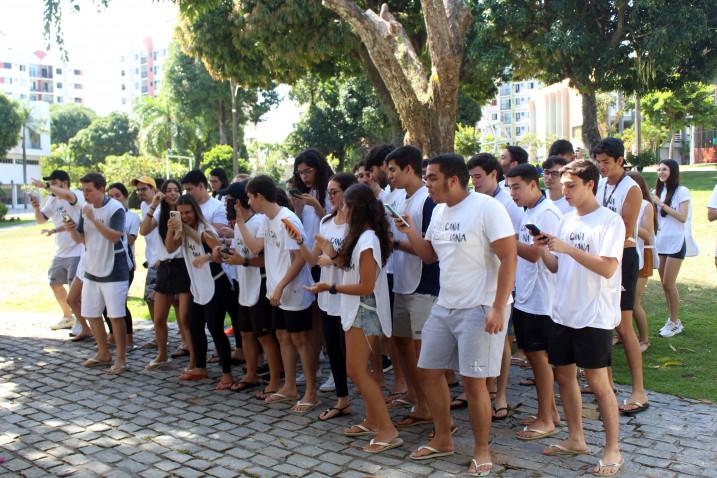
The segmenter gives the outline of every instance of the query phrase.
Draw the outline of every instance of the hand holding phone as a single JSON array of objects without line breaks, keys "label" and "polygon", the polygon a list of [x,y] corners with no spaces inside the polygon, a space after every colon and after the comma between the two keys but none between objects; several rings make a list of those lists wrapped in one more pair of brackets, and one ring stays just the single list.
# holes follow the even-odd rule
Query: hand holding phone
[{"label": "hand holding phone", "polygon": [[181,225],[181,216],[180,212],[175,210],[175,211],[169,211],[170,219],[173,223],[177,225],[173,237],[175,240],[179,240],[181,237],[182,228]]},{"label": "hand holding phone", "polygon": [[298,198],[302,198],[301,197],[303,194],[300,190],[295,188],[292,188],[288,190],[288,193],[294,197]]},{"label": "hand holding phone", "polygon": [[398,211],[389,204],[385,204],[384,206],[387,212],[395,219],[400,220],[402,224],[406,227],[410,227],[410,225],[398,212]]},{"label": "hand holding phone", "polygon": [[542,233],[540,229],[536,226],[533,224],[526,224],[525,226],[533,236],[540,236]]}]

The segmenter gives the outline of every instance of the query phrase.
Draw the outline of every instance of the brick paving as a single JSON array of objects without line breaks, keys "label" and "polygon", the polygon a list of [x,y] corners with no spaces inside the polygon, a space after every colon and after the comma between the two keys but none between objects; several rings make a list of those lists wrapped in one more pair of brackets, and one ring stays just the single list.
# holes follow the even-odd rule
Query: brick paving
[{"label": "brick paving", "polygon": [[[320,423],[318,413],[333,403],[333,394],[320,394],[323,406],[305,416],[288,413],[289,404],[266,405],[246,394],[213,391],[220,374],[217,366],[210,369],[210,381],[181,383],[176,379],[184,361],[174,361],[168,369],[146,373],[142,367],[153,357],[150,351],[136,350],[129,355],[129,371],[118,377],[109,377],[101,370],[81,368],[80,361],[94,353],[91,343],[72,344],[66,341],[67,331],[50,332],[49,326],[57,317],[2,312],[0,327],[0,456],[6,460],[0,467],[0,477],[72,476],[77,477],[308,477],[384,478],[465,476],[473,443],[465,409],[454,413],[459,430],[456,435],[457,455],[427,462],[413,462],[406,457],[413,448],[426,442],[430,424],[400,431],[406,445],[376,456],[361,451],[367,440],[344,437],[340,430],[359,419],[362,411],[359,398],[353,401],[354,416]],[[717,406],[662,394],[651,393],[651,409],[633,418],[621,417],[621,445],[626,464],[620,477],[717,477]],[[540,452],[547,443],[564,438],[567,431],[548,439],[525,443],[515,439],[519,419],[535,412],[534,389],[516,385],[529,372],[513,366],[509,402],[520,405],[513,417],[494,424],[491,439],[495,466],[492,477],[588,477],[598,455],[571,458],[545,457]],[[595,403],[586,398],[585,426],[588,443],[596,452],[600,450],[601,438]],[[150,323],[137,321],[135,340],[140,344],[151,337]],[[620,396],[627,397],[622,386]]]}]

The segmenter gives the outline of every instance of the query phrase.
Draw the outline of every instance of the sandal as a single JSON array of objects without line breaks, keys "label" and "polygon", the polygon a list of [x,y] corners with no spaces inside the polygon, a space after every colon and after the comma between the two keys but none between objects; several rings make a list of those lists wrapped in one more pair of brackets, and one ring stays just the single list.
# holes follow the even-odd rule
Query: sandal
[{"label": "sandal", "polygon": [[188,381],[200,380],[208,378],[208,372],[196,372],[192,370],[186,370],[179,375],[179,380]]},{"label": "sandal", "polygon": [[228,381],[221,381],[220,379],[220,381],[215,388],[215,390],[219,391],[226,390],[231,390],[232,388],[235,384],[234,380]]},{"label": "sandal", "polygon": [[[374,440],[376,439],[371,439],[368,445],[362,449],[367,453],[376,454],[381,453],[390,449],[399,447],[403,445],[403,440],[397,437],[389,442],[383,442]],[[372,446],[377,446],[380,448],[372,450],[368,448]]]},{"label": "sandal", "polygon": [[357,424],[351,426],[343,431],[343,435],[351,437],[372,436],[376,435],[376,431],[370,429],[362,424]]},{"label": "sandal", "polygon": [[235,383],[230,387],[231,391],[236,392],[240,392],[252,389],[258,387],[262,382],[254,382],[240,381]]},{"label": "sandal", "polygon": [[[628,403],[626,399],[619,408],[620,414],[626,416],[632,416],[636,414],[640,413],[648,409],[650,406],[649,402],[644,403],[644,404],[638,401]],[[628,409],[627,407],[633,407]]]},{"label": "sandal", "polygon": [[587,454],[591,454],[591,451],[589,449],[579,450],[571,449],[557,443],[554,443],[549,445],[543,450],[543,454],[547,456],[574,456]]},{"label": "sandal", "polygon": [[[332,407],[327,409],[319,415],[319,420],[323,421],[327,421],[335,418],[352,415],[352,412],[346,410],[350,408],[350,404],[342,408]],[[336,411],[336,413],[332,412]],[[330,416],[326,416],[330,414]]]},{"label": "sandal", "polygon": [[493,466],[492,462],[479,463],[475,458],[472,458],[468,473],[469,476],[484,477],[488,476],[492,470]]},{"label": "sandal", "polygon": [[428,423],[432,423],[432,418],[428,418],[413,416],[409,414],[399,422],[396,425],[397,428],[408,428],[414,426]]},{"label": "sandal", "polygon": [[450,405],[450,410],[455,410],[465,408],[469,405],[468,404],[467,400],[462,398],[457,397],[452,400],[452,401]]},{"label": "sandal", "polygon": [[[456,425],[452,425],[450,429],[450,434],[453,435],[458,431],[458,427]],[[429,433],[429,440],[433,440],[433,439],[435,436],[435,429],[431,429],[433,430]]]},{"label": "sandal", "polygon": [[395,400],[403,397],[408,392],[396,392],[388,395],[384,397],[384,400],[387,404]]},{"label": "sandal", "polygon": [[617,475],[624,464],[624,460],[622,457],[619,462],[606,464],[601,460],[599,460],[598,465],[591,471],[594,476],[604,477]]},{"label": "sandal", "polygon": [[519,381],[519,385],[524,386],[534,386],[536,385],[535,378],[533,377],[529,378],[526,378],[522,379]]},{"label": "sandal", "polygon": [[415,404],[412,403],[402,398],[396,398],[388,403],[387,406],[388,409],[408,408],[412,408]]},{"label": "sandal", "polygon": [[[510,414],[510,408],[508,407],[501,407],[499,408],[493,407],[493,410],[492,421],[496,421],[505,420]],[[505,415],[498,416],[498,413],[504,411],[505,411]]]},{"label": "sandal", "polygon": [[640,351],[643,353],[645,353],[651,345],[649,341],[643,342],[641,340],[640,345]]},{"label": "sandal", "polygon": [[189,356],[189,351],[186,349],[180,347],[176,350],[169,356],[172,358],[177,358],[187,356]]},{"label": "sandal", "polygon": [[262,392],[259,392],[254,395],[254,398],[260,400],[264,401],[267,398],[273,394],[277,392],[273,390],[264,389]]},{"label": "sandal", "polygon": [[[427,460],[446,456],[450,456],[454,454],[454,450],[445,451],[441,451],[435,448],[428,445],[423,445],[418,447],[415,451],[410,454],[410,459],[417,461]],[[429,453],[422,455],[417,455],[415,454],[422,451],[420,450],[427,450]]]},{"label": "sandal", "polygon": [[304,414],[308,413],[318,406],[320,402],[318,401],[313,403],[309,402],[305,402],[300,400],[290,409],[291,412],[299,414]]},{"label": "sandal", "polygon": [[[527,424],[520,433],[519,431],[516,435],[516,438],[523,441],[529,441],[541,439],[553,436],[560,432],[556,429],[549,431],[545,431],[538,429],[530,428]],[[521,435],[521,433],[530,433],[533,435]]]},{"label": "sandal", "polygon": [[168,360],[160,361],[153,360],[145,366],[145,370],[154,370],[162,368],[168,365],[169,361]]}]

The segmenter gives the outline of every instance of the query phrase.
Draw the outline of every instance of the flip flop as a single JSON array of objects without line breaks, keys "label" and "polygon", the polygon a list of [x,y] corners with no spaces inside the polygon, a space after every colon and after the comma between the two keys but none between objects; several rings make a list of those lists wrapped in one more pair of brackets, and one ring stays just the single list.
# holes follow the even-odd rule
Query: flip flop
[{"label": "flip flop", "polygon": [[[349,411],[345,411],[351,406],[347,404],[344,408],[332,407],[327,409],[319,415],[319,420],[323,421],[327,421],[336,418],[344,416],[348,416],[353,413]],[[332,415],[327,418],[321,418],[335,410],[337,413]]]},{"label": "flip flop", "polygon": [[[519,420],[519,424],[522,425],[531,425],[537,420],[537,416],[531,415],[527,418],[526,418]],[[563,421],[558,421],[558,422],[554,424],[556,428],[565,426],[564,425]]]},{"label": "flip flop", "polygon": [[405,392],[395,392],[397,393],[392,393],[386,396],[384,396],[384,400],[387,404],[399,398],[401,398],[407,393]]},{"label": "flip flop", "polygon": [[[589,449],[581,450],[576,450],[567,448],[559,444],[555,443],[549,445],[543,452],[544,455],[549,456],[572,456],[592,454]],[[551,449],[552,451],[547,452]]]},{"label": "flip flop", "polygon": [[[320,402],[318,401],[313,403],[309,402],[305,402],[300,400],[290,409],[291,412],[299,414],[304,414],[308,413],[318,406]],[[297,409],[298,406],[301,409]]]},{"label": "flip flop", "polygon": [[[396,437],[390,442],[386,442],[376,441],[375,439],[371,439],[368,446],[363,448],[363,452],[364,451],[368,453],[375,454],[381,453],[390,449],[397,448],[403,445],[404,441],[400,438]],[[379,446],[380,448],[375,450],[371,450],[367,448],[372,446]]]},{"label": "flip flop", "polygon": [[77,335],[71,338],[70,341],[71,342],[81,342],[89,338],[93,338],[92,334],[86,334],[84,335]]},{"label": "flip flop", "polygon": [[114,366],[108,369],[106,373],[110,375],[119,375],[126,371],[127,369],[126,365],[122,365],[121,367],[115,368]]},{"label": "flip flop", "polygon": [[274,392],[269,395],[265,400],[266,403],[276,403],[284,401],[292,401],[298,398],[296,395],[291,396],[278,392]]},{"label": "flip flop", "polygon": [[261,400],[263,401],[271,395],[275,393],[276,393],[276,391],[266,390],[266,389],[261,392],[256,393],[254,396],[255,399]]},{"label": "flip flop", "polygon": [[205,379],[209,378],[207,372],[196,372],[189,370],[185,370],[187,371],[182,372],[178,378],[179,380],[186,381],[192,381]]},{"label": "flip flop", "polygon": [[531,428],[526,425],[522,431],[525,432],[534,433],[534,435],[528,436],[516,434],[516,438],[523,441],[529,441],[536,440],[548,437],[553,436],[560,432],[556,429],[549,431],[544,431],[539,429]]},{"label": "flip flop", "polygon": [[[476,459],[472,458],[470,466],[473,467],[474,471],[470,471],[470,467],[468,472],[468,476],[484,477],[488,476],[491,472],[493,467],[493,462],[478,463]],[[487,467],[488,468],[482,471],[477,471],[483,467]]]},{"label": "flip flop", "polygon": [[[362,424],[357,424],[351,426],[343,431],[343,435],[351,437],[370,436],[374,436],[377,432],[370,429]],[[349,431],[357,427],[361,431],[355,432]]]},{"label": "flip flop", "polygon": [[388,403],[387,406],[388,409],[411,408],[415,405],[414,404],[402,398],[396,398]]},{"label": "flip flop", "polygon": [[[505,420],[510,414],[510,408],[508,407],[503,407],[497,408],[493,407],[493,412],[492,421],[498,421]],[[506,413],[504,416],[497,416],[497,414],[505,409]]]},{"label": "flip flop", "polygon": [[145,366],[145,370],[154,370],[158,369],[163,368],[169,364],[169,360],[166,360],[159,362],[153,360],[148,364]]},{"label": "flip flop", "polygon": [[450,410],[455,410],[465,408],[469,405],[466,399],[464,399],[456,397],[452,401],[450,405]]},{"label": "flip flop", "polygon": [[535,378],[524,378],[519,381],[519,385],[524,386],[534,386],[536,385],[535,380]]},{"label": "flip flop", "polygon": [[396,425],[397,428],[406,428],[427,423],[432,423],[432,419],[430,418],[419,417],[413,416],[409,414],[399,422]]},{"label": "flip flop", "polygon": [[[620,406],[620,414],[626,416],[632,416],[636,414],[640,413],[648,409],[650,406],[649,402],[644,403],[644,404],[638,401],[628,403],[625,399],[621,408]],[[624,408],[630,406],[637,407],[628,410]]]},{"label": "flip flop", "polygon": [[176,350],[169,356],[172,358],[177,358],[187,356],[189,356],[189,350],[180,348]]},{"label": "flip flop", "polygon": [[[452,425],[450,429],[450,434],[453,435],[458,431],[458,427],[456,425]],[[435,436],[435,429],[431,429],[433,430],[429,433],[429,439],[432,440]]]},{"label": "flip flop", "polygon": [[254,382],[240,381],[235,383],[230,387],[231,391],[236,392],[240,392],[253,389],[261,385],[261,382]]},{"label": "flip flop", "polygon": [[232,380],[231,382],[226,382],[220,381],[215,388],[215,390],[220,391],[227,390],[231,390],[233,385],[236,383]]},{"label": "flip flop", "polygon": [[[440,457],[449,456],[453,455],[455,453],[453,450],[447,451],[441,451],[435,448],[428,445],[422,445],[417,448],[414,452],[410,454],[410,458],[415,461],[419,461],[432,459]],[[422,450],[426,450],[430,452],[425,455],[420,455],[416,456],[415,453]]]},{"label": "flip flop", "polygon": [[[600,459],[597,467],[592,470],[592,474],[595,476],[605,477],[609,476],[613,476],[617,474],[625,463],[622,457],[619,462],[615,463],[610,463],[606,464]],[[609,468],[613,471],[609,473],[600,473],[600,469]]]},{"label": "flip flop", "polygon": [[99,360],[94,358],[90,358],[85,361],[82,365],[87,368],[92,368],[110,366],[114,363],[113,360],[105,360],[107,361]]}]

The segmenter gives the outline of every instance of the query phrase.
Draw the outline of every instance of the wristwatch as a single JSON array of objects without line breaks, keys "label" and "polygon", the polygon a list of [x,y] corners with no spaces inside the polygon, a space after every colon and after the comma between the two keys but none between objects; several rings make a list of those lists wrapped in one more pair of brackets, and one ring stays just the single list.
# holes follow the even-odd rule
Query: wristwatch
[{"label": "wristwatch", "polygon": [[330,294],[334,295],[338,293],[337,289],[335,284],[332,284],[328,291]]},{"label": "wristwatch", "polygon": [[249,260],[248,258],[244,258],[244,261],[242,265],[245,267],[248,267],[249,265]]}]

